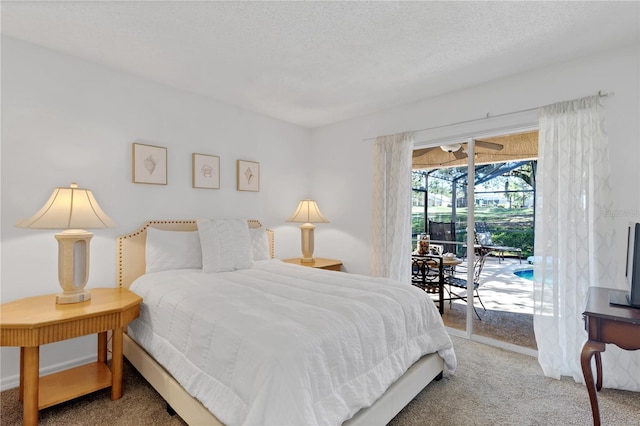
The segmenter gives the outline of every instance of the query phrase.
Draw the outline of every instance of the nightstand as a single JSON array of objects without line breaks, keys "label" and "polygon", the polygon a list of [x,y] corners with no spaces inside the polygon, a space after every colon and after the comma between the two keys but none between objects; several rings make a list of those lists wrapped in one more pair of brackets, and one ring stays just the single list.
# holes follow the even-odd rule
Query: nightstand
[{"label": "nightstand", "polygon": [[314,258],[314,262],[302,262],[300,258],[294,258],[290,259],[283,259],[282,261],[284,262],[310,267],[329,270],[336,271],[342,271],[342,263],[340,260],[321,258]]},{"label": "nightstand", "polygon": [[[129,322],[138,317],[142,298],[126,289],[118,288],[91,288],[92,299],[84,302],[69,304],[56,304],[56,295],[36,296],[1,304],[0,332],[0,346],[20,346],[20,382],[19,397],[24,403],[24,425],[38,425],[38,410],[111,386],[111,400],[119,399],[122,395],[123,343],[123,332]],[[98,335],[98,361],[39,378],[39,349],[40,345],[73,338],[94,333]],[[112,358],[111,371],[107,366],[107,330],[112,330]]]}]

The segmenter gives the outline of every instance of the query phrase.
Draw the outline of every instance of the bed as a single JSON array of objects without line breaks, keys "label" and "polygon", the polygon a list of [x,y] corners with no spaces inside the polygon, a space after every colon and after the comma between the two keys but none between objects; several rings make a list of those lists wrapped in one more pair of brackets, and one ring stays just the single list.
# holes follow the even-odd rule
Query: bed
[{"label": "bed", "polygon": [[[142,296],[141,317],[132,323],[124,339],[124,356],[189,425],[256,424],[329,424],[362,425],[386,424],[432,380],[441,378],[444,369],[455,370],[455,352],[435,306],[419,289],[382,279],[293,265],[274,259],[273,233],[255,220],[248,220],[250,255],[249,267],[234,267],[233,262],[246,263],[245,240],[213,221],[166,221],[148,221],[136,231],[117,238],[117,286],[128,288]],[[195,235],[199,235],[203,252],[188,254]],[[206,248],[213,238],[231,243],[218,247],[212,252]],[[158,253],[158,247],[169,246],[174,253]],[[183,264],[200,255],[201,264]],[[218,226],[217,232],[203,233],[207,226]],[[347,320],[366,325],[364,329],[357,329]],[[359,364],[347,364],[353,356]],[[424,328],[427,319],[434,324]]]}]

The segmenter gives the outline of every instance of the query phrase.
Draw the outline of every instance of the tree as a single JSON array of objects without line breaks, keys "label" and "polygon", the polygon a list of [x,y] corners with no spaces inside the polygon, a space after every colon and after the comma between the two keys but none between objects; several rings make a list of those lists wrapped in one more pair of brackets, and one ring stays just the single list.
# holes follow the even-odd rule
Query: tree
[{"label": "tree", "polygon": [[532,188],[535,186],[535,168],[534,164],[535,162],[534,160],[524,164],[520,167],[511,171],[507,174],[510,176],[516,177],[521,179]]},{"label": "tree", "polygon": [[516,195],[520,206],[524,206],[531,193],[529,191],[535,187],[535,171],[536,161],[533,160],[524,164],[518,168],[510,171],[506,176],[517,178],[512,182],[516,183],[517,189],[522,190]]},{"label": "tree", "polygon": [[509,191],[509,180],[506,180],[504,184],[504,194],[507,199],[509,203],[509,209],[513,208],[512,207],[512,195]]},{"label": "tree", "polygon": [[425,186],[426,175],[425,171],[412,171],[412,188],[415,189],[422,189],[422,190],[426,189]]}]

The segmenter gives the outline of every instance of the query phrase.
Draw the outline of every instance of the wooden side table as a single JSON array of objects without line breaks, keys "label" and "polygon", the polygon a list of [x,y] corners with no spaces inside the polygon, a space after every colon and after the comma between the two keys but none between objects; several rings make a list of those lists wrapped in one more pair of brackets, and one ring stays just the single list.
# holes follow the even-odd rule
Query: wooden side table
[{"label": "wooden side table", "polygon": [[[71,304],[56,304],[56,295],[34,296],[0,305],[0,346],[20,346],[20,380],[19,397],[23,402],[24,408],[23,425],[38,425],[38,410],[111,386],[111,399],[116,400],[122,396],[123,342],[123,331],[127,324],[139,316],[140,304],[143,299],[126,289],[116,288],[91,288],[92,299],[84,302]],[[39,349],[40,345],[73,338],[94,333],[98,333],[98,361],[39,378]],[[111,371],[107,366],[107,330],[112,330],[112,360]]]},{"label": "wooden side table", "polygon": [[[591,404],[594,426],[600,426],[600,418],[596,391],[602,390],[602,369],[601,352],[605,352],[605,343],[612,343],[625,350],[640,350],[640,309],[609,304],[609,292],[625,293],[619,290],[604,288],[590,287],[588,295],[587,306],[583,314],[588,335],[588,341],[584,344],[581,354],[581,365]],[[591,360],[595,357],[597,378],[595,385],[592,371]]]},{"label": "wooden side table", "polygon": [[342,271],[342,261],[333,259],[319,258],[314,258],[314,262],[302,262],[300,258],[294,258],[290,259],[283,259],[284,262],[310,267],[329,270],[338,271]]}]

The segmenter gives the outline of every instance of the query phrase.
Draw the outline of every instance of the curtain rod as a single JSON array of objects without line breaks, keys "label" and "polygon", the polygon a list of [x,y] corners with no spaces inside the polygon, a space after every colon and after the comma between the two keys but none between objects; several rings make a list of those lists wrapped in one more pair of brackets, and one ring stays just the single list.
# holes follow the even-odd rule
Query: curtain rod
[{"label": "curtain rod", "polygon": [[[491,118],[495,118],[517,114],[537,110],[546,107],[552,104],[547,105],[539,106],[506,113],[491,115],[487,112],[486,116],[457,122],[434,126],[426,128],[409,131],[414,133],[438,129],[443,128],[450,127],[462,124],[466,124]],[[604,93],[600,90],[597,94],[598,97],[604,97],[613,96],[615,92],[608,92]],[[363,141],[370,141],[374,140],[379,136],[363,139]],[[383,136],[389,136],[388,134]]]}]

